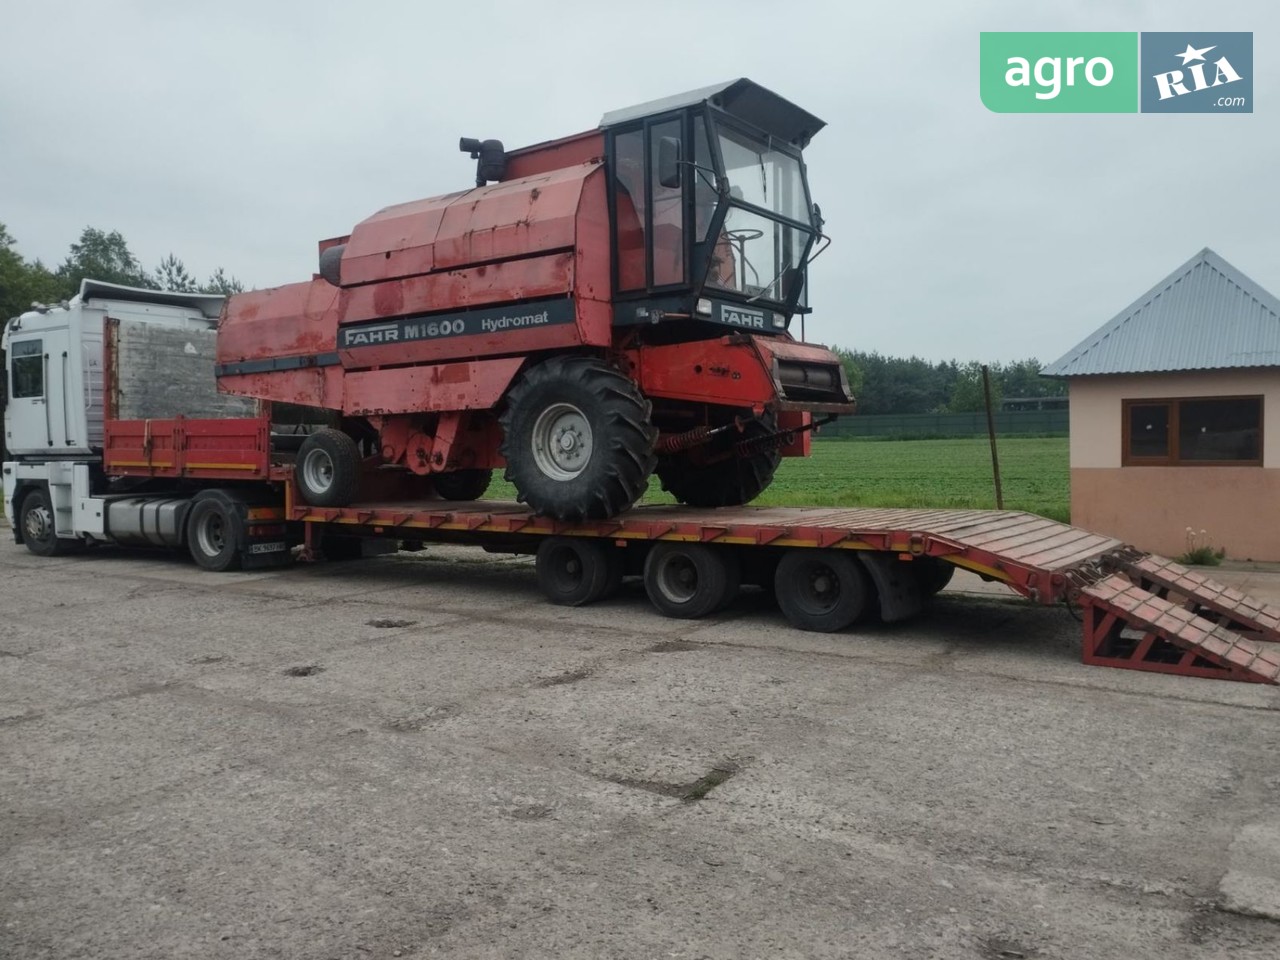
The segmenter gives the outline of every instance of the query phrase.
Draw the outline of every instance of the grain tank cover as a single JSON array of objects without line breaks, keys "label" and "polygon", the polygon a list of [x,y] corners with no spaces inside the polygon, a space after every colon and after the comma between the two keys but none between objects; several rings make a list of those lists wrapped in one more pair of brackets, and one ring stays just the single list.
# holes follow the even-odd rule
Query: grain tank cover
[{"label": "grain tank cover", "polygon": [[607,113],[601,118],[600,127],[607,128],[654,115],[706,103],[775,137],[803,149],[826,123],[782,97],[746,78],[741,78]]}]

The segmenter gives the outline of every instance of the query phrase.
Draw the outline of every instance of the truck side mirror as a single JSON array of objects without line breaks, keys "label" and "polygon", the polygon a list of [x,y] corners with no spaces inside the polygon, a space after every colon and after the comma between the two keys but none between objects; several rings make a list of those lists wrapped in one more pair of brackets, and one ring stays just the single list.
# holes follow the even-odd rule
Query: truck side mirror
[{"label": "truck side mirror", "polygon": [[681,144],[679,138],[669,137],[660,137],[658,144],[658,159],[657,163],[658,183],[665,188],[679,188],[681,184],[680,164],[681,160]]}]

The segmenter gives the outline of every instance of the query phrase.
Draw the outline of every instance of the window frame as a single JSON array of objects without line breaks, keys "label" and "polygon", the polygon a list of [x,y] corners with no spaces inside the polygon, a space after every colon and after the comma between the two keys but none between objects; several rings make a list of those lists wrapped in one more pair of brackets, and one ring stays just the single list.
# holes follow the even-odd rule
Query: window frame
[{"label": "window frame", "polygon": [[[1128,398],[1122,400],[1122,467],[1159,466],[1200,467],[1262,467],[1265,435],[1265,399],[1262,394],[1174,397]],[[1256,401],[1258,405],[1258,455],[1256,459],[1224,460],[1180,459],[1181,404],[1205,401]],[[1168,405],[1168,455],[1161,457],[1136,457],[1131,454],[1131,409],[1136,406],[1151,406]]]},{"label": "window frame", "polygon": [[[44,344],[44,336],[11,341],[9,348],[9,400],[42,400],[46,397],[48,389],[47,365],[48,357]],[[39,372],[39,393],[18,393],[19,365],[29,361],[35,363]],[[19,352],[17,348],[33,343],[36,350]]]}]

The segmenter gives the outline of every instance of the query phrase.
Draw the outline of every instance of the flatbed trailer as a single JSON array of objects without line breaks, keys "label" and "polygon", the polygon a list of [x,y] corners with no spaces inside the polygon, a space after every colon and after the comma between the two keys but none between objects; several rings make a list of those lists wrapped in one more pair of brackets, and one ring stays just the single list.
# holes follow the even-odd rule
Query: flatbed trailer
[{"label": "flatbed trailer", "polygon": [[[369,457],[360,476],[358,497],[347,507],[306,503],[295,477],[294,455],[308,427],[293,425],[269,403],[222,398],[213,385],[209,362],[218,298],[113,288],[86,283],[79,305],[25,316],[7,331],[14,393],[7,423],[22,448],[2,469],[5,500],[17,539],[39,554],[65,553],[89,544],[114,543],[183,549],[209,571],[273,565],[439,541],[536,556],[537,582],[552,602],[577,606],[607,597],[626,576],[639,576],[658,612],[671,617],[700,618],[733,603],[742,582],[770,588],[787,620],[800,629],[835,632],[870,618],[892,623],[916,616],[956,569],[966,569],[1040,604],[1077,605],[1084,626],[1083,657],[1086,663],[1204,677],[1280,683],[1280,612],[1175,563],[1098,534],[1019,511],[640,506],[607,520],[563,521],[539,515],[522,504],[483,500],[456,502],[433,497],[429,480]],[[182,407],[215,415],[154,417],[148,412]]]}]

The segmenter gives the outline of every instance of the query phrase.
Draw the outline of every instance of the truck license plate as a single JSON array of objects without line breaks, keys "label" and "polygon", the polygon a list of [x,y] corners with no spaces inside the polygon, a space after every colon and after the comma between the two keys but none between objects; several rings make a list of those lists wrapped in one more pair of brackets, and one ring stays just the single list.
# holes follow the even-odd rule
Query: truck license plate
[{"label": "truck license plate", "polygon": [[289,547],[286,542],[263,542],[250,544],[248,550],[249,554],[262,554],[283,551]]}]

